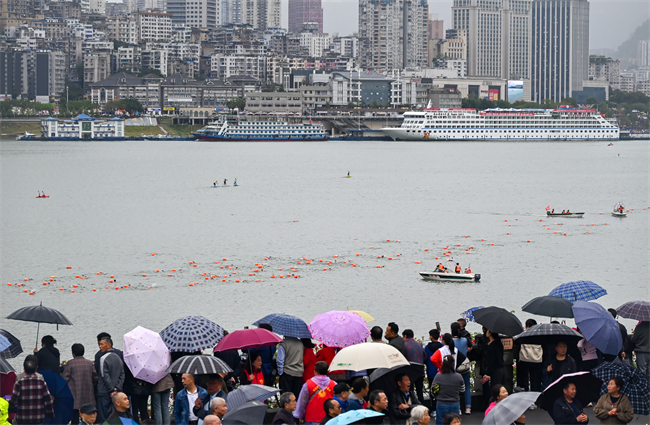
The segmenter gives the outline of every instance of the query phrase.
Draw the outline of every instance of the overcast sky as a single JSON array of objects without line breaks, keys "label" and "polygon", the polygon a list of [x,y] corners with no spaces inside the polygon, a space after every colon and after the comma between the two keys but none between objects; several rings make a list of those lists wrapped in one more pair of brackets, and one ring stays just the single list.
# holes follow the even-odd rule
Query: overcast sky
[{"label": "overcast sky", "polygon": [[[631,34],[634,29],[650,16],[650,2],[646,0],[622,0],[618,1],[606,0],[590,0],[590,49],[617,48]],[[358,30],[358,0],[322,0],[324,12],[324,31],[330,33],[338,33],[342,35],[348,35]],[[438,13],[440,19],[444,20],[444,29],[451,28],[451,0],[429,0],[430,13]],[[287,27],[287,13],[288,7],[287,0],[283,0],[283,26]]]}]

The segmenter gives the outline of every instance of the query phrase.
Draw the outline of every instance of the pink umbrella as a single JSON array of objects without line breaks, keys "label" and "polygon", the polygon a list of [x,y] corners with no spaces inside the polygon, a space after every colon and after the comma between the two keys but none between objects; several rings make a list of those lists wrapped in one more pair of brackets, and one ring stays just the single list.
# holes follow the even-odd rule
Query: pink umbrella
[{"label": "pink umbrella", "polygon": [[308,326],[313,338],[321,342],[330,347],[338,347],[342,348],[364,342],[370,333],[366,322],[359,314],[349,311],[331,311],[319,315],[314,318]]},{"label": "pink umbrella", "polygon": [[222,339],[219,342],[214,349],[215,352],[222,351],[243,349],[258,348],[275,345],[283,341],[279,336],[274,333],[262,328],[258,328],[254,329],[250,329],[238,330],[228,334]]},{"label": "pink umbrella", "polygon": [[167,370],[171,363],[171,358],[169,350],[158,333],[139,326],[123,336],[124,349],[123,351],[124,361],[135,378],[154,384],[167,375]]}]

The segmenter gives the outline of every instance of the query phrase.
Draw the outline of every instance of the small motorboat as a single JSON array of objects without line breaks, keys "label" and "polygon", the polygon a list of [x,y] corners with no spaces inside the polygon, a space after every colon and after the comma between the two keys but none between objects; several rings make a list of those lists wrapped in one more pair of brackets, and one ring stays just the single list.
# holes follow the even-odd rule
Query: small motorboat
[{"label": "small motorboat", "polygon": [[464,273],[444,272],[432,271],[430,272],[419,272],[419,273],[423,279],[431,280],[446,281],[472,281],[476,282],[480,281],[481,275],[472,273]]},{"label": "small motorboat", "polygon": [[625,208],[622,203],[618,203],[614,208],[612,211],[612,215],[616,217],[626,217],[627,215],[626,211],[625,213]]},{"label": "small motorboat", "polygon": [[563,212],[554,213],[550,211],[546,211],[547,215],[547,216],[556,217],[554,216],[573,218],[582,218],[584,214],[584,212],[577,212],[561,213]]}]

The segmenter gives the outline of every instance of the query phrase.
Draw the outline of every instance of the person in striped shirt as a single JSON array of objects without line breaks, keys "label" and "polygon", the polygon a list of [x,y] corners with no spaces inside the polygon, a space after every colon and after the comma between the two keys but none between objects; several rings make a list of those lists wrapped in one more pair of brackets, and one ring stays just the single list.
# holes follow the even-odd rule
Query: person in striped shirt
[{"label": "person in striped shirt", "polygon": [[37,364],[32,360],[27,360],[24,364],[24,369],[25,373],[24,377],[15,383],[10,401],[11,406],[16,406],[16,413],[13,424],[40,424],[45,421],[45,417],[54,418],[53,398],[49,391],[44,379],[36,374]]}]

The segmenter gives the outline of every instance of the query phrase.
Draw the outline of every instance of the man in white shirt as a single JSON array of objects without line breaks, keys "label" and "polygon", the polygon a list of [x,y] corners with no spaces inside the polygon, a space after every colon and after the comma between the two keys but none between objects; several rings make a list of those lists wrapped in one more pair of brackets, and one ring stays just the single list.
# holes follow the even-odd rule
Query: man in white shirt
[{"label": "man in white shirt", "polygon": [[207,391],[195,384],[194,376],[188,373],[182,374],[182,381],[184,389],[179,392],[176,397],[176,402],[174,406],[174,418],[176,425],[198,425],[198,417],[194,414],[193,409],[197,401],[207,396]]}]

